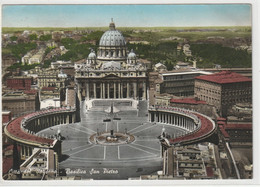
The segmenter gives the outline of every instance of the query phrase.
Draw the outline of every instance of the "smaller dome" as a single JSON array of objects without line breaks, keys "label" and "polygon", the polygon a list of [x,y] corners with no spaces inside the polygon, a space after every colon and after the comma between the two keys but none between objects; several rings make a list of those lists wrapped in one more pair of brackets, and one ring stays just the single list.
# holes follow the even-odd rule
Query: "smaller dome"
[{"label": "smaller dome", "polygon": [[62,69],[61,69],[59,74],[58,75],[59,78],[67,78],[67,74],[64,73]]},{"label": "smaller dome", "polygon": [[58,74],[58,77],[61,78],[67,78],[67,75],[65,74]]},{"label": "smaller dome", "polygon": [[95,50],[91,50],[91,52],[88,56],[88,59],[96,59],[96,55],[94,51]]},{"label": "smaller dome", "polygon": [[128,59],[136,59],[136,55],[133,51],[133,48],[130,53],[128,55]]}]

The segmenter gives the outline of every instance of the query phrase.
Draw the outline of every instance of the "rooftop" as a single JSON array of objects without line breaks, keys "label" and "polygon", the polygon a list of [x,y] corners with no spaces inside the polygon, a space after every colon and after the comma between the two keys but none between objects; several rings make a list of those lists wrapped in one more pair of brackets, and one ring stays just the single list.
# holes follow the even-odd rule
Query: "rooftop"
[{"label": "rooftop", "polygon": [[204,75],[196,77],[194,78],[196,79],[203,80],[220,84],[232,83],[245,82],[250,82],[253,80],[249,78],[241,75],[237,73],[229,71],[221,71],[221,72],[210,75]]},{"label": "rooftop", "polygon": [[6,130],[11,136],[23,141],[25,140],[26,141],[37,143],[43,145],[53,146],[53,145],[55,141],[52,139],[41,137],[30,133],[23,130],[21,126],[22,120],[26,120],[35,116],[42,115],[50,113],[60,112],[65,111],[69,111],[65,108],[55,108],[53,109],[43,110],[36,112],[24,115],[17,118],[12,121],[6,126]]},{"label": "rooftop", "polygon": [[177,75],[192,74],[198,74],[209,75],[213,73],[209,72],[203,71],[196,69],[179,69],[175,70],[169,71],[161,74],[163,75],[161,76],[168,76]]},{"label": "rooftop", "polygon": [[185,98],[181,99],[171,99],[170,101],[171,103],[175,103],[190,104],[197,104],[195,105],[200,104],[206,104],[206,102],[204,101],[200,101],[193,98]]},{"label": "rooftop", "polygon": [[252,129],[252,124],[250,123],[248,124],[227,124],[225,125],[225,129],[250,129],[248,130]]}]

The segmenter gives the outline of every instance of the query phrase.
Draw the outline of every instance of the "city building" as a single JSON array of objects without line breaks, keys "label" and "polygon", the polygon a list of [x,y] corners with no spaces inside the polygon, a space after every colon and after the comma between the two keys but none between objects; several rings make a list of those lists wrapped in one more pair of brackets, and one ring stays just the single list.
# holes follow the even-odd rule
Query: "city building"
[{"label": "city building", "polygon": [[51,62],[51,68],[54,69],[58,69],[60,66],[62,68],[67,67],[73,64],[72,63],[71,61],[57,61],[55,62]]},{"label": "city building", "polygon": [[217,165],[215,161],[216,160],[213,149],[214,149],[211,144],[207,143],[206,145],[201,144],[197,145],[183,146],[177,146],[169,148],[167,154],[164,155],[164,158],[166,158],[166,162],[163,166],[163,175],[172,176],[183,179],[220,179],[221,175]]},{"label": "city building", "polygon": [[58,169],[58,155],[51,149],[46,149],[34,148],[30,157],[28,157],[22,164],[21,163],[20,170],[22,174],[21,179],[26,180],[33,180],[37,179],[38,180],[42,180],[46,179],[47,175],[49,177],[53,177],[57,175]]},{"label": "city building", "polygon": [[155,96],[155,105],[165,106],[169,106],[170,105],[170,101],[172,97],[172,95],[165,93],[163,94],[159,94]]},{"label": "city building", "polygon": [[207,102],[207,103],[215,106],[220,115],[226,116],[228,109],[237,103],[247,102],[252,103],[252,81],[251,79],[234,72],[226,71],[221,72],[210,75],[205,75],[199,76],[195,78],[195,96],[199,99]]},{"label": "city building", "polygon": [[51,99],[47,99],[41,100],[40,105],[40,109],[43,109],[52,107],[56,108],[57,107],[61,107],[60,102],[60,98],[49,98]]},{"label": "city building", "polygon": [[183,44],[183,53],[187,56],[192,56],[191,50],[190,49],[190,45],[189,44],[185,44],[184,46]]},{"label": "city building", "polygon": [[149,72],[148,76],[149,78],[149,104],[150,106],[155,105],[156,101],[156,96],[160,94],[160,86],[163,81],[160,74],[157,72]]},{"label": "city building", "polygon": [[174,107],[183,108],[196,111],[206,115],[212,118],[212,119],[216,119],[218,115],[216,111],[216,109],[213,105],[209,105],[204,101],[199,100],[196,98],[171,98],[170,101],[170,106]]},{"label": "city building", "polygon": [[44,87],[51,87],[64,88],[67,84],[67,75],[63,73],[63,71],[57,69],[53,69],[49,68],[50,69],[44,69],[39,70],[38,75],[38,85],[40,89]]},{"label": "city building", "polygon": [[20,90],[30,90],[31,88],[32,82],[33,84],[33,79],[32,77],[22,76],[11,76],[6,79],[6,85],[8,88]]},{"label": "city building", "polygon": [[186,96],[184,97],[190,96],[194,96],[194,85],[195,77],[199,76],[200,75],[205,75],[212,74],[209,72],[202,71],[198,70],[184,69],[178,69],[180,70],[175,70],[161,74],[163,81],[160,88],[161,89],[161,93],[166,93],[171,94],[175,96]]},{"label": "city building", "polygon": [[16,117],[29,112],[33,112],[37,110],[39,110],[39,106],[40,106],[37,92],[13,91],[14,92],[7,93],[2,96],[2,110],[6,110],[11,111],[12,115],[15,117]]},{"label": "city building", "polygon": [[23,56],[21,60],[23,64],[27,64],[25,63],[29,64],[29,61],[32,56],[32,54],[33,53],[29,52]]},{"label": "city building", "polygon": [[37,53],[29,58],[28,64],[42,63],[40,62],[42,62],[45,51],[44,47],[43,49],[42,47]]},{"label": "city building", "polygon": [[63,106],[74,107],[75,107],[76,100],[75,96],[76,98],[75,91],[75,85],[69,85],[68,87],[67,85],[66,92],[65,100],[62,104]]},{"label": "city building", "polygon": [[[48,87],[42,87],[42,89],[40,91],[40,100],[43,101],[50,99],[56,99],[58,98],[59,100],[60,96],[60,88],[54,86],[50,86]],[[44,104],[43,104],[44,106],[46,105]],[[54,103],[56,103],[55,101]]]},{"label": "city building", "polygon": [[160,72],[163,71],[167,71],[167,69],[165,65],[161,63],[158,63],[154,65],[154,71]]},{"label": "city building", "polygon": [[112,21],[109,26],[109,30],[105,32],[102,36],[100,40],[98,49],[97,54],[92,50],[87,59],[84,63],[75,65],[75,78],[77,83],[78,95],[81,100],[86,100],[98,98],[125,98],[142,99],[147,100],[147,85],[148,87],[147,69],[145,65],[137,60],[136,54],[132,50],[128,55],[127,52],[126,43],[122,33],[115,28],[115,23]]},{"label": "city building", "polygon": [[2,109],[2,124],[9,123],[7,122],[11,121],[12,117],[12,115],[11,111],[3,111]]}]

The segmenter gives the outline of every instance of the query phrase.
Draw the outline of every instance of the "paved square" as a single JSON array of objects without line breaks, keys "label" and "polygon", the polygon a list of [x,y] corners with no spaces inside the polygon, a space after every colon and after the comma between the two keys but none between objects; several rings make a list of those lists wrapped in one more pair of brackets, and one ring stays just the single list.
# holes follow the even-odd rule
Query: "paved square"
[{"label": "paved square", "polygon": [[[38,134],[51,135],[55,135],[59,129],[61,134],[65,139],[62,143],[62,152],[64,156],[64,160],[60,164],[60,168],[67,169],[67,175],[71,171],[75,171],[76,175],[82,176],[82,178],[105,179],[126,179],[129,177],[137,177],[141,175],[154,173],[162,168],[162,160],[160,157],[160,146],[159,141],[157,138],[161,133],[163,126],[169,134],[183,133],[184,130],[170,125],[155,123],[148,123],[147,110],[145,107],[139,107],[139,110],[129,107],[118,107],[119,111],[116,116],[122,119],[120,121],[116,121],[112,124],[109,122],[103,122],[103,119],[107,118],[108,114],[104,111],[108,107],[100,106],[95,106],[88,111],[85,110],[84,102],[81,103],[81,122],[79,123],[60,125],[43,130]],[[135,140],[131,143],[118,145],[103,145],[91,143],[90,136],[98,132],[105,132],[110,131],[111,128],[116,132],[125,132],[125,130],[134,136]],[[139,105],[147,105],[146,101],[141,101]],[[85,171],[82,173],[79,171]]]}]

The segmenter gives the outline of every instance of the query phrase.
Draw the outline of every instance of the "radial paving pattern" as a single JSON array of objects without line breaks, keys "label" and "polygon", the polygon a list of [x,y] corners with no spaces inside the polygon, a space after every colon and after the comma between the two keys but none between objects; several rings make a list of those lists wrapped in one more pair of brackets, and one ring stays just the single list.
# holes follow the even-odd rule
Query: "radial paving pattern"
[{"label": "radial paving pattern", "polygon": [[[40,132],[41,134],[50,135],[56,134],[59,128],[61,134],[65,139],[62,144],[62,152],[64,156],[64,160],[60,164],[60,168],[67,169],[67,174],[79,175],[84,178],[105,179],[125,179],[129,177],[136,177],[145,174],[150,174],[161,169],[162,165],[162,160],[160,157],[160,146],[159,141],[157,138],[161,133],[163,126],[169,134],[183,133],[185,130],[175,127],[161,124],[147,123],[147,116],[141,117],[136,114],[145,114],[146,110],[140,111],[129,108],[125,111],[121,109],[117,116],[122,119],[112,124],[102,121],[108,116],[104,111],[104,107],[95,107],[86,113],[82,106],[81,115],[82,119],[81,123],[63,125],[59,125]],[[90,136],[98,132],[108,132],[111,128],[116,132],[127,132],[133,135],[135,139],[132,143],[119,145],[105,145],[95,144],[90,141]]]}]

